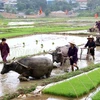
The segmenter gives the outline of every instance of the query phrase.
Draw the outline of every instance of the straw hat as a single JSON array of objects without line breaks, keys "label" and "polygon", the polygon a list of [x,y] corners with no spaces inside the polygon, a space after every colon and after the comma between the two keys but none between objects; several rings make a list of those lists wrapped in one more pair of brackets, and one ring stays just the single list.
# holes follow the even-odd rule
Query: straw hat
[{"label": "straw hat", "polygon": [[91,34],[90,37],[89,35],[87,39],[94,39],[94,38]]}]

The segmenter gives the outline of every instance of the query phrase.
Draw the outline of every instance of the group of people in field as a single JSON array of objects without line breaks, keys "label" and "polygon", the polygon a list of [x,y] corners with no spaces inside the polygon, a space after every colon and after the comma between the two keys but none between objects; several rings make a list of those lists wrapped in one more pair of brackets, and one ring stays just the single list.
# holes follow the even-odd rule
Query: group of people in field
[{"label": "group of people in field", "polygon": [[[68,43],[70,43],[70,46],[68,52],[68,56],[69,58],[72,71],[74,71],[74,67],[76,67],[78,71],[79,67],[77,66],[78,56],[78,48],[76,46],[74,41],[72,41]],[[6,63],[7,61],[7,57],[10,53],[10,49],[7,43],[6,44],[6,39],[4,38],[2,38],[2,42],[0,43],[0,47],[1,55],[3,62]],[[84,48],[88,47],[88,49],[87,54],[91,54],[94,60],[95,58],[95,48],[96,46],[94,41],[94,37],[91,35],[89,36],[88,36],[87,40],[88,38],[88,40],[84,47]]]},{"label": "group of people in field", "polygon": [[[72,71],[74,71],[74,67],[76,67],[78,71],[79,67],[77,66],[78,56],[78,50],[74,42],[72,41],[73,42],[68,42],[70,43],[70,47],[68,51],[68,56],[69,58]],[[88,47],[87,54],[88,57],[89,53],[93,58],[94,60],[95,58],[95,49],[96,45],[95,44],[94,38],[91,34],[90,36],[88,36],[87,40],[88,38],[88,40],[83,49],[87,47]],[[87,60],[87,57],[86,58]]]}]

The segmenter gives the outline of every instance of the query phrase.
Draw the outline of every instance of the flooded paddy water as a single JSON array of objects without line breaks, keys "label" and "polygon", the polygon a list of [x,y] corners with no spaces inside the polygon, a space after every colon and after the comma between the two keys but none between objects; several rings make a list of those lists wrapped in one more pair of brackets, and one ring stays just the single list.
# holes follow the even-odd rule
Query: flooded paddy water
[{"label": "flooded paddy water", "polygon": [[[8,39],[7,42],[9,44],[11,52],[10,53],[10,57],[9,55],[8,60],[12,59],[14,57],[18,58],[19,57],[23,56],[36,54],[41,53],[45,51],[50,51],[55,50],[55,48],[59,46],[68,45],[71,40],[75,40],[76,45],[82,45],[78,47],[79,49],[78,55],[80,58],[80,53],[81,49],[80,48],[84,46],[83,44],[87,42],[87,37],[80,36],[58,35],[54,35],[48,34],[50,35],[43,34],[41,35],[35,35],[24,37],[15,38],[11,39]],[[18,89],[23,87],[27,87],[33,84],[35,84],[35,82],[41,82],[41,80],[35,80],[28,82],[20,82],[18,78],[19,74],[15,72],[11,71],[10,72],[4,75],[1,75],[0,73],[0,96],[2,96],[7,93],[12,93],[16,91]],[[100,47],[97,47],[96,49],[95,60],[91,62],[89,62],[85,60],[79,60],[78,63],[79,68],[83,68],[87,66],[88,65],[95,63],[99,63],[100,51]],[[44,99],[33,99],[36,100],[67,100],[66,98],[60,97],[54,97],[46,95],[43,96]],[[65,73],[63,70],[57,69],[55,70],[53,70],[51,74],[51,77]],[[82,59],[86,57],[87,50],[85,49],[83,50]],[[39,56],[44,56],[50,58],[52,61],[52,56],[49,54],[44,54],[46,55],[41,55]],[[1,63],[0,66],[0,70],[1,72],[3,66]],[[30,98],[24,99],[27,100],[32,100],[32,98],[28,97]],[[0,60],[1,61],[2,61],[1,57]],[[38,55],[37,57],[39,57]]]}]

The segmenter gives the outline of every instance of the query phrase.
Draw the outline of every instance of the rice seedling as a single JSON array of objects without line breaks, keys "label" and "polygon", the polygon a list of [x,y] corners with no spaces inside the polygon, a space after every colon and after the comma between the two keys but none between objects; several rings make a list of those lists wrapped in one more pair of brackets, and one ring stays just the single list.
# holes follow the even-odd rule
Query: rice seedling
[{"label": "rice seedling", "polygon": [[43,51],[44,55],[46,52],[44,49]]},{"label": "rice seedling", "polygon": [[40,27],[28,28],[0,28],[0,32],[2,32],[2,34],[0,34],[0,38],[4,38],[2,37],[8,38],[21,36],[26,35],[38,34],[47,33],[58,32],[62,32],[76,30],[82,30],[90,28],[88,26],[80,27],[68,27],[62,26],[64,27],[60,26],[54,26],[56,27],[52,26],[46,26],[42,27],[38,26]]},{"label": "rice seedling", "polygon": [[36,44],[38,44],[38,40],[36,40]]},{"label": "rice seedling", "polygon": [[23,42],[23,47],[25,47],[25,42]]},{"label": "rice seedling", "polygon": [[52,42],[52,46],[53,45],[56,43]]},{"label": "rice seedling", "polygon": [[97,94],[92,97],[92,100],[100,100],[100,90]]},{"label": "rice seedling", "polygon": [[51,94],[64,96],[69,97],[77,97],[77,98],[86,94],[90,92],[90,90],[94,89],[94,87],[95,89],[97,85],[100,84],[100,71],[99,73],[100,69],[100,68],[98,69],[93,71],[82,75],[72,79],[64,81],[65,82],[57,83],[57,84],[43,90],[43,93],[46,93]]},{"label": "rice seedling", "polygon": [[43,48],[43,44],[41,44],[41,48]]}]

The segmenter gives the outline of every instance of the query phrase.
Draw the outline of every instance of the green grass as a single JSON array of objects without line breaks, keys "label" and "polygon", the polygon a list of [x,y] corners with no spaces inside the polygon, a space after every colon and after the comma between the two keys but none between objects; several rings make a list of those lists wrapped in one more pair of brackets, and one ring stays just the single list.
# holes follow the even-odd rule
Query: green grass
[{"label": "green grass", "polygon": [[94,96],[93,98],[92,96],[92,100],[100,100],[100,91],[95,95]]},{"label": "green grass", "polygon": [[100,68],[97,70],[95,70],[87,74],[83,74],[82,76],[79,76],[68,81],[67,81],[60,83],[59,83],[44,90],[43,93],[51,94],[64,96],[69,97],[79,97],[84,95],[90,92],[90,90],[94,89],[96,86],[100,84]]},{"label": "green grass", "polygon": [[3,17],[1,20],[0,18],[0,26],[6,26],[7,25],[9,21],[4,19]]},{"label": "green grass", "polygon": [[44,27],[40,27],[28,28],[14,28],[6,29],[2,28],[1,27],[0,32],[4,32],[2,33],[0,33],[0,38],[4,38],[2,37],[8,38],[21,36],[26,35],[39,34],[37,33],[42,34],[47,33],[58,32],[62,32],[74,30],[82,30],[90,28],[88,26],[80,27],[69,27],[55,26],[56,27],[51,26],[47,26],[47,28],[45,25]]}]

